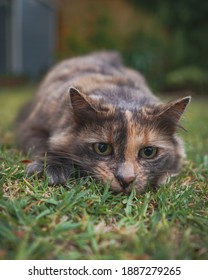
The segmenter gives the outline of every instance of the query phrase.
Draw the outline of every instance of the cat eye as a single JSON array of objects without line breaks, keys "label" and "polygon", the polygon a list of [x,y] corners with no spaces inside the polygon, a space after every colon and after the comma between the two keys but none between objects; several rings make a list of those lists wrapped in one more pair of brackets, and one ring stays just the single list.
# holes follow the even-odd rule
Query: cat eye
[{"label": "cat eye", "polygon": [[151,159],[155,157],[157,153],[158,149],[155,147],[150,146],[142,148],[139,152],[139,156],[144,159]]},{"label": "cat eye", "polygon": [[110,144],[104,143],[95,143],[94,145],[93,143],[93,148],[96,153],[102,156],[107,156],[112,154],[113,150],[112,146]]}]

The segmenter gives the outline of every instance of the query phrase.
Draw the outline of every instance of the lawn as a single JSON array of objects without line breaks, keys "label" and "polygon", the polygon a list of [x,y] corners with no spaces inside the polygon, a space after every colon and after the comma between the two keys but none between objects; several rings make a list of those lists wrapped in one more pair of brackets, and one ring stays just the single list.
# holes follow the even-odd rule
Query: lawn
[{"label": "lawn", "polygon": [[137,195],[134,191],[128,196],[121,194],[116,195],[111,193],[109,186],[98,184],[91,179],[69,180],[66,186],[49,187],[46,178],[39,180],[35,177],[29,179],[25,177],[25,161],[27,157],[20,154],[16,147],[12,124],[19,108],[36,90],[32,87],[14,89],[0,89],[0,207],[0,259],[208,259],[208,180],[208,99],[194,97],[188,109],[183,124],[187,131],[181,131],[186,144],[187,160],[180,176],[170,181],[167,185],[163,185],[157,192],[149,191],[142,195]]}]

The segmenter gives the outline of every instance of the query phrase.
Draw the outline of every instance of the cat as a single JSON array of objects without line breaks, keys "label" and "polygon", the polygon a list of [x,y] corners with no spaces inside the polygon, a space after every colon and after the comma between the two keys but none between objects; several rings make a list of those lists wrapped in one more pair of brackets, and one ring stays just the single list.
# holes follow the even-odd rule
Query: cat
[{"label": "cat", "polygon": [[27,175],[30,176],[36,173],[41,176],[45,171],[50,185],[64,184],[74,171],[74,166],[78,166],[83,173],[89,175],[102,182],[110,184],[112,191],[130,193],[133,188],[140,193],[146,190],[148,186],[155,188],[167,181],[170,176],[176,175],[180,171],[185,155],[183,142],[176,134],[180,119],[191,97],[189,96],[166,103],[161,103],[159,99],[153,95],[148,87],[144,78],[141,74],[124,66],[119,54],[115,52],[97,52],[65,60],[53,68],[46,76],[40,86],[36,96],[21,112],[18,119],[17,134],[17,142],[23,152],[33,154],[34,160],[27,166]]}]

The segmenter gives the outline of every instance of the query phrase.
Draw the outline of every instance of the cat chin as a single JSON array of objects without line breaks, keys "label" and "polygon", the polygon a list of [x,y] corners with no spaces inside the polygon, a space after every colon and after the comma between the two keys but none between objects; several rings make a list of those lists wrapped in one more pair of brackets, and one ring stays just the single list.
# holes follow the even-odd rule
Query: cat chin
[{"label": "cat chin", "polygon": [[128,193],[129,195],[134,188],[138,194],[144,193],[146,188],[146,185],[136,185],[134,182],[133,184],[126,188],[122,188],[120,184],[114,180],[113,179],[110,183],[109,181],[106,183],[110,184],[110,187],[111,191],[115,192],[116,193],[123,193],[128,195]]},{"label": "cat chin", "polygon": [[106,178],[99,178],[98,180],[104,183],[105,184],[110,185],[110,190],[116,194],[117,192],[117,194],[120,193],[129,194],[131,192],[132,188],[130,187],[125,189],[121,187],[121,186],[114,178],[111,180],[110,180]]}]

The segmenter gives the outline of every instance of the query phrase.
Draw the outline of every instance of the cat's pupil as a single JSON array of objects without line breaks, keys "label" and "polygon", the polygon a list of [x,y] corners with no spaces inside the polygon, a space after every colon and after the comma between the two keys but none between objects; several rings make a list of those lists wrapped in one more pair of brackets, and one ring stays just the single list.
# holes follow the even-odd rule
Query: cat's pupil
[{"label": "cat's pupil", "polygon": [[93,148],[96,153],[103,156],[107,156],[112,154],[113,150],[112,146],[110,144],[104,143],[95,143],[94,145],[93,143]]},{"label": "cat's pupil", "polygon": [[98,148],[101,153],[105,153],[107,151],[108,147],[108,145],[104,143],[99,143],[98,146]]},{"label": "cat's pupil", "polygon": [[144,159],[151,159],[155,157],[157,153],[158,148],[149,146],[147,147],[142,148],[139,152],[139,156]]},{"label": "cat's pupil", "polygon": [[152,147],[147,147],[145,148],[144,149],[144,153],[146,157],[150,157],[153,153],[153,151],[154,151]]}]

